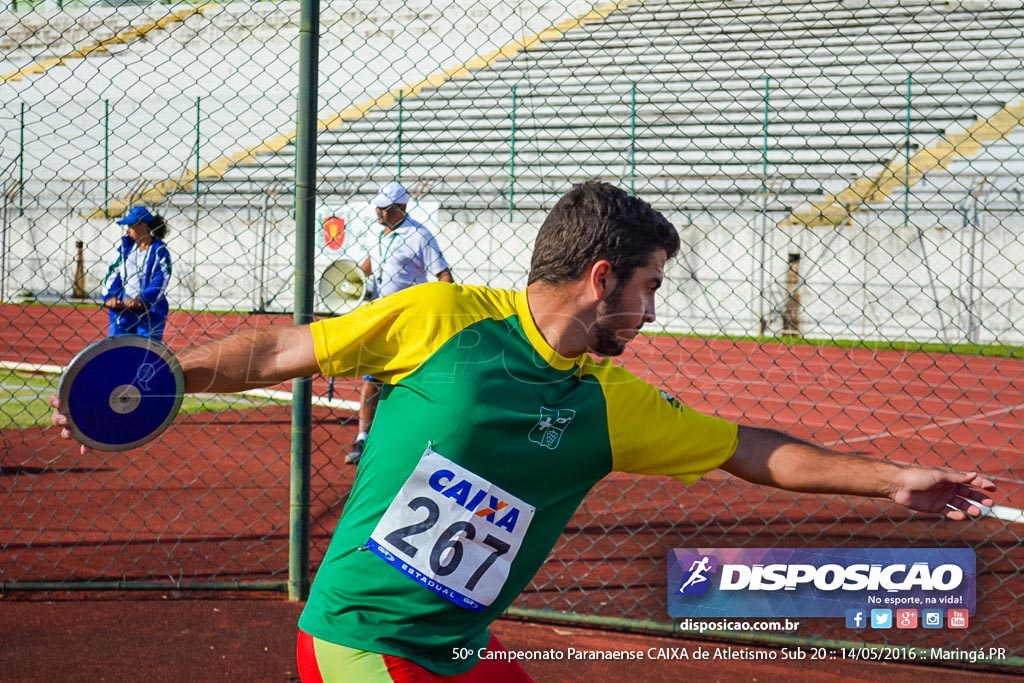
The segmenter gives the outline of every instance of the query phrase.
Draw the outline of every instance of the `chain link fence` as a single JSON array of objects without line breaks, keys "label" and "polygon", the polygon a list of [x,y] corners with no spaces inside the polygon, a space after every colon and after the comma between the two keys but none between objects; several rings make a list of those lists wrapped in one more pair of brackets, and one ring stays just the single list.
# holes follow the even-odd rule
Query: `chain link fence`
[{"label": "chain link fence", "polygon": [[[320,5],[315,278],[340,261],[360,265],[377,243],[379,227],[370,200],[382,185],[398,179],[411,191],[410,215],[430,226],[457,282],[522,288],[535,232],[558,196],[582,179],[606,179],[650,201],[678,226],[685,248],[669,269],[654,333],[637,341],[622,362],[693,407],[747,424],[776,427],[841,450],[980,471],[998,481],[1000,506],[980,522],[956,526],[903,513],[878,502],[781,494],[713,475],[689,489],[670,481],[613,476],[597,486],[517,608],[527,615],[666,629],[664,557],[672,547],[972,547],[978,554],[978,607],[962,648],[1009,647],[1007,665],[1020,666],[1022,527],[1024,276],[1024,6],[1007,0],[832,0],[747,3],[727,0],[626,0],[618,3],[351,0]],[[173,266],[165,340],[174,350],[248,326],[290,323],[295,276],[296,95],[300,77],[298,3],[170,4],[9,0],[0,18],[0,251],[2,492],[8,524],[0,533],[0,576],[5,587],[283,587],[287,571],[288,391],[190,398],[185,412],[157,445],[112,457],[77,456],[45,426],[56,375],[77,351],[107,334],[102,288],[123,229],[112,221],[141,204],[167,219]],[[314,380],[313,568],[344,505],[353,470],[341,462],[355,432],[356,383]],[[853,632],[822,621],[801,624],[802,638],[942,647],[949,639],[922,630]],[[343,273],[315,304],[324,316],[358,303]]]}]

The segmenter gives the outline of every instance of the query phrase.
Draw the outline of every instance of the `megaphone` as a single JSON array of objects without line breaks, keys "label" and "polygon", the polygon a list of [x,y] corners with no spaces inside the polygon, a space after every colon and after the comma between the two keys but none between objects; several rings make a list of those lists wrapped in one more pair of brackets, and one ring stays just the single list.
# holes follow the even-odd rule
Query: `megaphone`
[{"label": "megaphone", "polygon": [[325,270],[318,283],[319,294],[322,302],[329,312],[336,315],[351,311],[363,302],[367,291],[367,279],[365,274],[356,262],[348,259],[341,259],[330,264]]}]

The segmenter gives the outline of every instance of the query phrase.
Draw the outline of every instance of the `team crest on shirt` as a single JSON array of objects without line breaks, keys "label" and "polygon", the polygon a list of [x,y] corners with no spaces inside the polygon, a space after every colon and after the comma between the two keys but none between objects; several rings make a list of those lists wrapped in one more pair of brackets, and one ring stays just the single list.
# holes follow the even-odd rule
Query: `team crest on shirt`
[{"label": "team crest on shirt", "polygon": [[550,409],[540,406],[540,416],[538,422],[530,431],[528,437],[530,441],[539,445],[553,450],[557,448],[563,433],[575,417],[576,411],[569,409]]}]

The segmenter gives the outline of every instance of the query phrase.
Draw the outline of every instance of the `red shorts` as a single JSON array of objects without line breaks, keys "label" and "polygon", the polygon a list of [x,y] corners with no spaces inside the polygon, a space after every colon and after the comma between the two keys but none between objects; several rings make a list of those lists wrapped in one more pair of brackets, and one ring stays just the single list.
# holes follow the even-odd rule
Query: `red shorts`
[{"label": "red shorts", "polygon": [[[354,683],[532,683],[532,679],[518,662],[502,658],[482,659],[471,669],[463,674],[448,676],[436,674],[404,658],[358,650],[337,645],[315,638],[300,630],[297,643],[297,661],[300,678],[303,683],[338,683],[350,681]],[[508,652],[492,634],[487,647],[487,652]]]}]

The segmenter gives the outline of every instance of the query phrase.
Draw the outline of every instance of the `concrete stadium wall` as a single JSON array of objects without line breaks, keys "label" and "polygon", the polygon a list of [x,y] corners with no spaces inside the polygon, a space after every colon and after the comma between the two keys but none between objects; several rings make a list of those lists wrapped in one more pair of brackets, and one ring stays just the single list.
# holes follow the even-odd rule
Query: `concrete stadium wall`
[{"label": "concrete stadium wall", "polygon": [[[931,225],[904,227],[898,211],[863,216],[862,222],[842,228],[779,228],[782,215],[768,216],[762,290],[761,246],[763,219],[758,213],[684,214],[665,211],[680,230],[684,248],[669,268],[659,300],[657,329],[700,334],[757,334],[762,310],[770,313],[768,331],[781,333],[789,254],[800,254],[800,329],[805,337],[1024,344],[1024,303],[1019,296],[1024,279],[1016,264],[1024,262],[1023,222],[1020,216],[984,223],[975,234],[952,214]],[[168,242],[175,260],[175,276],[169,294],[173,307],[194,309],[290,311],[292,307],[294,225],[290,210],[271,207],[266,215],[255,209],[243,216],[229,212],[167,214],[173,232]],[[120,230],[113,222],[28,215],[6,222],[2,291],[7,300],[67,298],[73,287],[76,239],[84,242],[88,294],[96,298]],[[525,285],[533,242],[544,213],[517,213],[512,221],[506,212],[438,212],[433,212],[440,244],[459,282],[517,288]],[[322,250],[317,259],[318,273],[332,260]],[[362,253],[345,255],[361,261]]]}]

